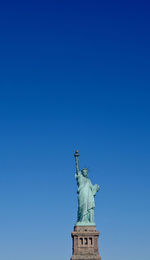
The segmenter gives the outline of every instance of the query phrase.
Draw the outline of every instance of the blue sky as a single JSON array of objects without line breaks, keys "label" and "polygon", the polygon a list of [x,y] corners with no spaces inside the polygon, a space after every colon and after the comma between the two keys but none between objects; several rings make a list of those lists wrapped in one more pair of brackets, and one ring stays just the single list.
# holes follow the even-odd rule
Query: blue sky
[{"label": "blue sky", "polygon": [[65,260],[70,258],[72,245],[71,235],[76,219],[77,205],[76,182],[74,177],[75,171],[74,152],[78,147],[80,155],[80,167],[89,167],[89,175],[93,183],[98,183],[101,188],[96,197],[95,221],[98,229],[101,233],[99,242],[100,252],[103,260],[113,259],[117,260],[150,259],[149,237],[150,229],[150,191],[149,187],[150,179],[150,41],[150,28],[149,3],[145,1],[11,1],[6,1],[0,5],[0,195],[1,199],[0,216],[0,259],[7,260],[41,260],[58,259]]}]

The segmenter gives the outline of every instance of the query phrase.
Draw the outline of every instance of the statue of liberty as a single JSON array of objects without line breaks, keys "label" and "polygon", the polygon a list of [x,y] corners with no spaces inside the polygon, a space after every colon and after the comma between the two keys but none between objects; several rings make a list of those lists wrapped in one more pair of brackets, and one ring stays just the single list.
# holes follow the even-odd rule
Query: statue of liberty
[{"label": "statue of liberty", "polygon": [[76,225],[95,225],[94,218],[94,213],[95,203],[94,198],[96,194],[99,190],[100,188],[97,184],[93,185],[88,177],[88,170],[87,168],[83,168],[80,172],[79,167],[79,161],[78,159],[79,155],[78,150],[76,150],[75,154],[74,154],[76,162],[76,172],[75,177],[77,181],[78,189],[77,191],[78,195],[78,208],[77,221]]}]

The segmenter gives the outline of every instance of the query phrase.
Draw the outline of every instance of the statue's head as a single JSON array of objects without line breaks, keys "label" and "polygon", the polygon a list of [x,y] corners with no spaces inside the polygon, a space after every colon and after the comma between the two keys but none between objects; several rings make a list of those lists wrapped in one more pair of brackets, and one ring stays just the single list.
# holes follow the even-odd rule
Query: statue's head
[{"label": "statue's head", "polygon": [[84,177],[88,177],[88,169],[87,168],[83,168],[81,172]]}]

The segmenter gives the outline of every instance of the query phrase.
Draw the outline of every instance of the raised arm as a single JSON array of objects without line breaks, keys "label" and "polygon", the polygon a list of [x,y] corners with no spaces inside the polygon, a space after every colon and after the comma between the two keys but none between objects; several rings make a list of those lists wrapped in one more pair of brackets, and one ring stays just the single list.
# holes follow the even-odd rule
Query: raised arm
[{"label": "raised arm", "polygon": [[79,161],[78,156],[79,158],[79,154],[78,150],[76,150],[74,156],[75,156],[76,168],[76,174],[78,175],[80,171],[79,168]]}]

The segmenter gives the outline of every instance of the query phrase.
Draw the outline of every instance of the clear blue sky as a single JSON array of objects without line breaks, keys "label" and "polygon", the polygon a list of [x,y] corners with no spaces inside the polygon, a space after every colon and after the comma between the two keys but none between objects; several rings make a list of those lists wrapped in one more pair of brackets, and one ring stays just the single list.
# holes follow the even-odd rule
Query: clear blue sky
[{"label": "clear blue sky", "polygon": [[89,167],[89,174],[93,183],[97,183],[102,187],[96,197],[96,210],[95,217],[97,228],[101,232],[100,239],[100,253],[103,260],[127,260],[139,259],[150,260],[149,236],[150,232],[150,60],[150,6],[147,1],[31,1],[6,1],[0,5],[0,199],[0,260],[69,260],[72,253],[71,231],[76,220],[77,203],[76,182],[74,178],[75,168],[73,153],[77,147],[80,153],[80,167]]}]

